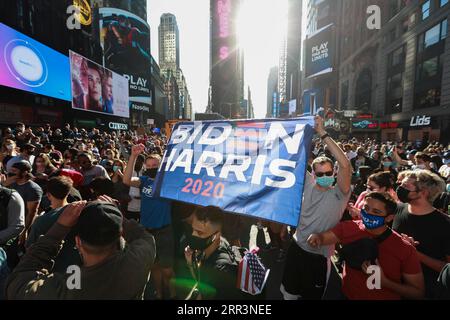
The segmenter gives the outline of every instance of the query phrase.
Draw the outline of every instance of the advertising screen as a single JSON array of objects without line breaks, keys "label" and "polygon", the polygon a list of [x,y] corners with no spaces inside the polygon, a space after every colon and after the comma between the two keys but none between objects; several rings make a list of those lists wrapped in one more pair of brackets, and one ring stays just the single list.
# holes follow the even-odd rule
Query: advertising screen
[{"label": "advertising screen", "polygon": [[70,62],[72,89],[73,98],[72,103],[72,108],[93,112],[108,114],[122,117],[129,118],[129,87],[127,79],[74,52],[70,51]]},{"label": "advertising screen", "polygon": [[68,76],[70,68],[68,57],[11,28],[1,23],[0,24],[0,85],[34,93],[67,101],[71,101],[71,90],[70,79]]},{"label": "advertising screen", "polygon": [[333,25],[328,25],[310,36],[309,38],[305,40],[305,51],[306,56],[305,67],[305,73],[306,77],[312,77],[328,73],[333,71],[333,63],[334,45],[332,40],[333,38]]},{"label": "advertising screen", "polygon": [[[121,74],[129,80],[130,107],[136,110],[148,110],[151,103],[151,89],[150,85],[151,69],[150,40],[150,29],[148,23],[139,17],[129,12],[115,8],[100,8],[99,13],[100,17],[99,21],[100,25],[100,40],[104,53],[104,66],[112,70]],[[132,65],[128,61],[133,61]]]}]

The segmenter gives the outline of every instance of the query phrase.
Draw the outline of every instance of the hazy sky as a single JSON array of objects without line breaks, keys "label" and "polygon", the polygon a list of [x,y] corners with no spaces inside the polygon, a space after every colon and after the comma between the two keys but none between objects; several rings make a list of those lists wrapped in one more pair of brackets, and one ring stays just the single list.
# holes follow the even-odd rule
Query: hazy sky
[{"label": "hazy sky", "polygon": [[[160,17],[163,13],[171,13],[176,16],[180,33],[180,65],[185,75],[193,103],[195,112],[205,112],[208,99],[209,75],[209,0],[148,0],[148,21],[151,27],[151,46],[152,54],[158,62],[158,29]],[[267,103],[267,79],[271,67],[278,64],[280,42],[285,31],[286,15],[286,0],[244,0],[239,21],[239,32],[240,42],[245,51],[245,80],[252,90],[252,97],[256,118],[265,118]]]}]

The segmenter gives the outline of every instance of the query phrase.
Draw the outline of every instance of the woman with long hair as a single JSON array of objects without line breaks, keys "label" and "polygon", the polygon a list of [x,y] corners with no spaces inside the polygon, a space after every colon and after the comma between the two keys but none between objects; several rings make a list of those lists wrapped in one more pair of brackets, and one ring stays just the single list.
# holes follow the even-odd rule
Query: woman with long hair
[{"label": "woman with long hair", "polygon": [[32,171],[33,175],[42,174],[49,175],[58,169],[51,163],[51,161],[48,155],[44,153],[40,153],[36,158],[33,164],[33,169]]}]

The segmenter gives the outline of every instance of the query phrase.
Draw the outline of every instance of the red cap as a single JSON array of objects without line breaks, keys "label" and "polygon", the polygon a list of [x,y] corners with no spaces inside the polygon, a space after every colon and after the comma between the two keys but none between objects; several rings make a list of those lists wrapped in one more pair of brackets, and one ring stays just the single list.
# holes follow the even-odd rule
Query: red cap
[{"label": "red cap", "polygon": [[73,186],[76,187],[81,186],[83,183],[84,179],[83,175],[79,172],[74,170],[68,169],[61,169],[60,171],[60,175],[62,176],[66,176],[72,179],[73,183]]}]

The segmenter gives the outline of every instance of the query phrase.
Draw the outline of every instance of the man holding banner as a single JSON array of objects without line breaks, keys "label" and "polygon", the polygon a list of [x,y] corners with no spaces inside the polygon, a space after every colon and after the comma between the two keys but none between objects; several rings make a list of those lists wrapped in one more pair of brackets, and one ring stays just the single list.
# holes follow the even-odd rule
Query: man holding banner
[{"label": "man holding banner", "polygon": [[317,157],[312,163],[312,173],[307,172],[304,187],[303,200],[299,224],[292,244],[289,249],[282,282],[280,289],[285,300],[312,299],[317,300],[323,297],[331,270],[331,256],[334,252],[334,246],[314,248],[308,245],[307,240],[308,236],[313,233],[320,233],[334,227],[341,219],[351,193],[351,181],[352,169],[351,164],[346,155],[324,129],[323,119],[317,116],[315,120],[315,128],[317,133],[337,162],[339,168],[335,168],[333,160],[326,157]]}]

